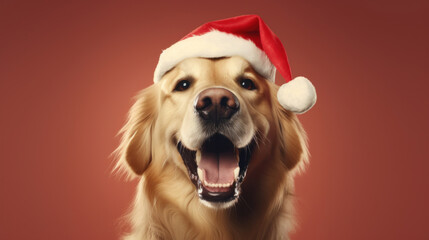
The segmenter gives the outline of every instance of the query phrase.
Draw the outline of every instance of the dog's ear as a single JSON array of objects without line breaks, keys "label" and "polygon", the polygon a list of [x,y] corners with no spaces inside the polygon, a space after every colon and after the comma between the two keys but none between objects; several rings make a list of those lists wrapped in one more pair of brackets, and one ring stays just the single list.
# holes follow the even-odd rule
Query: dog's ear
[{"label": "dog's ear", "polygon": [[283,157],[282,159],[284,164],[289,170],[298,171],[298,172],[304,170],[306,165],[307,165],[309,156],[307,144],[307,137],[305,132],[295,113],[289,111],[283,108],[277,100],[277,94],[278,86],[272,84],[271,87],[272,98],[274,114],[277,122],[280,150]]},{"label": "dog's ear", "polygon": [[143,174],[143,173],[150,164],[152,155],[151,151],[152,145],[152,134],[153,124],[156,117],[158,107],[157,88],[155,84],[141,91],[136,97],[136,101],[129,111],[128,120],[120,132],[122,135],[120,146],[115,151],[118,161],[115,168],[116,171],[128,173],[129,177],[133,173],[139,175]]}]

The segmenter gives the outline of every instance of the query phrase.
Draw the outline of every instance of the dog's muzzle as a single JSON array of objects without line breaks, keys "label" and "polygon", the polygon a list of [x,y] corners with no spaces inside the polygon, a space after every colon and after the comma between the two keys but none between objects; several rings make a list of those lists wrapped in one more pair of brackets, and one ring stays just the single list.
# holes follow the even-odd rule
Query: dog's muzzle
[{"label": "dog's muzzle", "polygon": [[240,106],[238,98],[230,91],[224,88],[218,87],[214,87],[203,90],[196,96],[193,107],[201,129],[206,137],[202,141],[200,146],[195,150],[190,150],[179,140],[177,147],[188,170],[189,176],[191,180],[197,188],[198,195],[203,202],[213,207],[225,207],[229,206],[236,201],[240,193],[240,186],[244,179],[249,162],[251,158],[254,141],[250,141],[246,146],[237,146],[236,142],[233,138],[240,134],[234,124],[238,121]]}]

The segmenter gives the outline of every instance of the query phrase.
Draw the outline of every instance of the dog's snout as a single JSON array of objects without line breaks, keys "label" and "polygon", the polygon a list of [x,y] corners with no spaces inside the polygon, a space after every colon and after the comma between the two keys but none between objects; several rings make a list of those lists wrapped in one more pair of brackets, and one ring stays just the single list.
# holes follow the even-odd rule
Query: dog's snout
[{"label": "dog's snout", "polygon": [[213,121],[217,123],[221,120],[226,120],[231,118],[239,109],[239,101],[233,93],[226,89],[220,88],[210,88],[205,90],[204,90],[197,96],[194,107],[196,111],[200,117],[206,120]]}]

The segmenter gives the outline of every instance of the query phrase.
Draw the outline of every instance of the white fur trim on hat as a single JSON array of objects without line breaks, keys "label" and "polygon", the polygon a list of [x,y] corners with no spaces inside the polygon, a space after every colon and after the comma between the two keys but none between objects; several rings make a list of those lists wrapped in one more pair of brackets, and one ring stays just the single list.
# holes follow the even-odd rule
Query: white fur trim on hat
[{"label": "white fur trim on hat", "polygon": [[247,40],[228,33],[227,33],[214,30],[202,35],[196,35],[182,40],[165,49],[160,56],[157,66],[154,73],[154,83],[158,82],[166,72],[170,70],[181,61],[187,58],[197,57],[212,58],[234,56],[240,56],[246,59],[256,71],[264,77],[273,82],[275,81],[275,67],[270,61],[265,53],[254,44],[251,40]]},{"label": "white fur trim on hat", "polygon": [[295,113],[301,114],[307,111],[316,103],[317,97],[315,88],[312,84],[307,78],[303,77],[296,77],[296,78],[282,85],[279,89],[277,95],[278,100],[281,105],[286,109]]}]

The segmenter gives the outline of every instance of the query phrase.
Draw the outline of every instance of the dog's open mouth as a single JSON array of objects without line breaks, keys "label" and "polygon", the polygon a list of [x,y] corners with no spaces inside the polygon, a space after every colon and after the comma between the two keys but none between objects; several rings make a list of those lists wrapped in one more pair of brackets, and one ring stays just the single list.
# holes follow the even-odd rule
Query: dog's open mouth
[{"label": "dog's open mouth", "polygon": [[211,202],[221,202],[226,203],[237,199],[240,192],[240,186],[244,179],[247,168],[250,160],[253,147],[253,142],[246,147],[238,149],[233,144],[228,138],[220,134],[215,134],[205,140],[200,150],[196,151],[188,150],[180,141],[178,144],[178,150],[188,170],[190,178],[196,187],[200,198],[203,200]]}]

